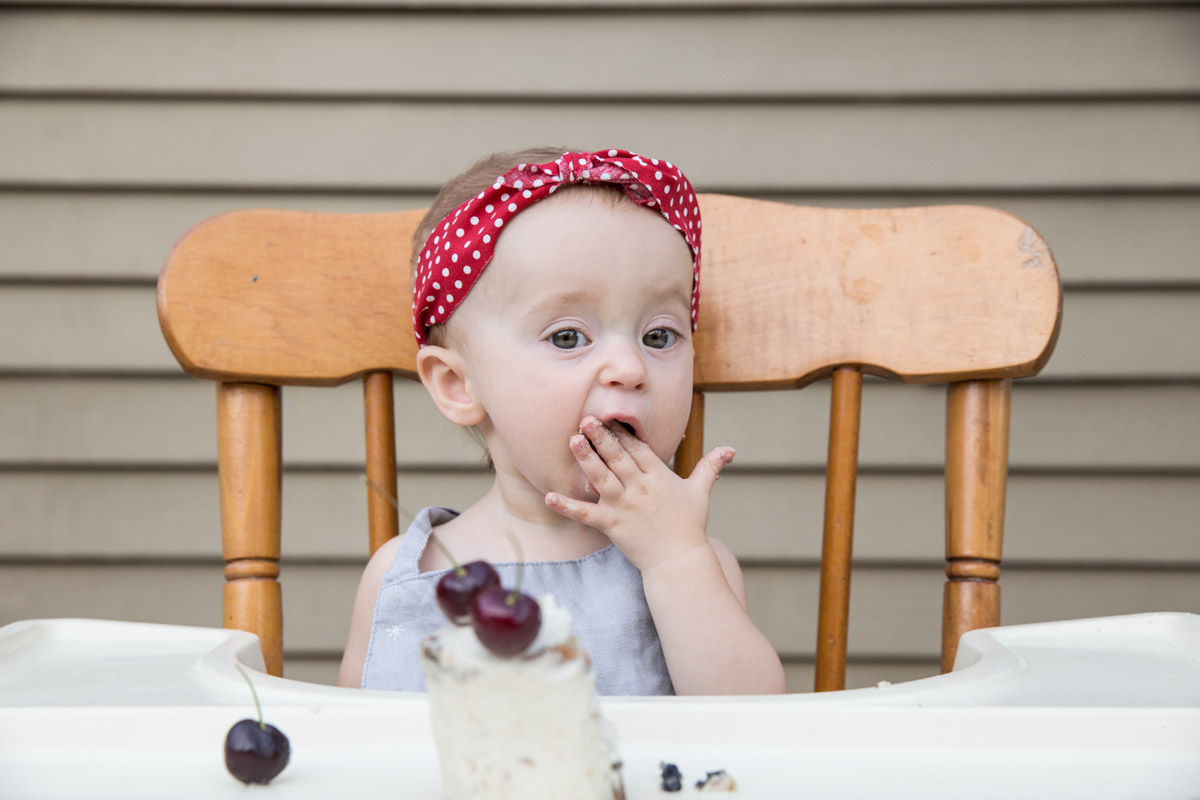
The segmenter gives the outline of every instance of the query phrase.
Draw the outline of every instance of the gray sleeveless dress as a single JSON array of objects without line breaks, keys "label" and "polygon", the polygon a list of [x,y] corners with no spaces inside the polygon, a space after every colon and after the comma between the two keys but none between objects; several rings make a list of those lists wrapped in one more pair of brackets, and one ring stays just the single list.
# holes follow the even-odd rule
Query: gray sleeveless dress
[{"label": "gray sleeveless dress", "polygon": [[[571,614],[573,631],[593,661],[600,695],[659,695],[674,694],[659,641],[644,595],[640,572],[612,545],[577,560],[525,563],[521,591],[535,598],[549,592]],[[382,580],[375,607],[370,640],[362,674],[363,689],[425,691],[419,660],[419,641],[448,622],[435,601],[435,585],[445,571],[420,573],[418,564],[434,527],[452,519],[458,513],[444,508],[424,508],[414,520],[400,543],[395,559]],[[515,586],[516,563],[494,564],[505,587]]]}]

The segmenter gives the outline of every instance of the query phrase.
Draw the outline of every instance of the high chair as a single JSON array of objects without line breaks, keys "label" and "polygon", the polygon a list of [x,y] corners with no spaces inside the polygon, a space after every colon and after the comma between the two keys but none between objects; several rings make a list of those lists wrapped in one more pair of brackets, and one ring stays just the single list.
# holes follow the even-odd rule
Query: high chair
[{"label": "high chair", "polygon": [[[696,337],[695,392],[686,436],[675,458],[675,469],[686,476],[703,453],[704,392],[798,388],[830,376],[832,392],[818,631],[816,690],[843,689],[862,379],[864,372],[904,383],[946,383],[946,545],[942,669],[949,671],[962,632],[1000,624],[1000,568],[1006,482],[1011,379],[1037,375],[1053,349],[1061,318],[1061,287],[1047,243],[1025,222],[1002,211],[970,206],[867,210],[823,209],[717,195],[701,195],[704,238],[700,327]],[[282,675],[282,620],[280,583],[281,385],[336,385],[363,379],[367,478],[396,493],[393,374],[415,379],[416,344],[410,328],[410,237],[423,212],[341,214],[249,209],[220,215],[194,226],[173,248],[158,280],[158,314],[166,340],[187,374],[217,383],[217,429],[223,556],[225,562],[224,625],[258,634],[269,673]],[[399,531],[397,514],[377,492],[367,491],[370,553]]]}]

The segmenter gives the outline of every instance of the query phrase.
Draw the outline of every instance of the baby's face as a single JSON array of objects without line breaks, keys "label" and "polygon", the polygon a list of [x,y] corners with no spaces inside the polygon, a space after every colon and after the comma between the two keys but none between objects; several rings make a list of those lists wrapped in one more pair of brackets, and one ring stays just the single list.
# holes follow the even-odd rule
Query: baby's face
[{"label": "baby's face", "polygon": [[481,427],[497,470],[527,482],[540,493],[552,490],[574,497],[594,499],[567,444],[585,416],[623,422],[663,460],[669,459],[682,437],[691,405],[693,349],[690,321],[693,269],[691,251],[681,235],[655,210],[581,191],[569,191],[535,204],[512,220],[499,240],[494,258],[456,314],[467,342],[465,352],[470,380],[488,415]]}]

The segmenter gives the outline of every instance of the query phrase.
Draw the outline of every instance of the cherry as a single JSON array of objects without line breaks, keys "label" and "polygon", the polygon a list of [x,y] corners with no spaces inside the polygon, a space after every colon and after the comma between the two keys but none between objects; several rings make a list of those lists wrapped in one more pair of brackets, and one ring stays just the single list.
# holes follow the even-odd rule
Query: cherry
[{"label": "cherry", "polygon": [[280,774],[287,765],[290,757],[290,743],[286,735],[274,726],[251,719],[243,719],[235,724],[228,732],[225,743],[225,762],[228,770],[236,778],[244,783],[266,784]]},{"label": "cherry", "polygon": [[534,599],[518,591],[511,591],[495,586],[481,591],[475,598],[472,608],[473,628],[479,640],[488,649],[499,656],[512,656],[526,649],[537,636],[541,622],[540,608]]},{"label": "cherry", "polygon": [[244,719],[234,724],[227,734],[224,747],[226,768],[236,778],[244,783],[266,784],[279,775],[288,764],[290,757],[290,741],[277,727],[263,723],[261,708],[253,685],[241,666],[234,664],[249,684],[258,712],[258,720]]},{"label": "cherry", "polygon": [[491,565],[483,561],[473,561],[461,566],[457,565],[440,579],[436,586],[436,596],[438,604],[449,619],[455,624],[464,625],[470,623],[472,605],[477,595],[483,590],[494,586],[499,587],[501,582],[498,574]]}]

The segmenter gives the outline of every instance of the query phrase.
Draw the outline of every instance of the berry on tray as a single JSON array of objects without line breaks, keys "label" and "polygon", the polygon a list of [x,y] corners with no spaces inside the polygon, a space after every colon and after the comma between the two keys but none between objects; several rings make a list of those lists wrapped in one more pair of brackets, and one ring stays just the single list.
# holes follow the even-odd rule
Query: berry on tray
[{"label": "berry on tray", "polygon": [[247,784],[266,784],[279,775],[288,764],[290,757],[290,741],[277,727],[263,723],[262,713],[255,689],[249,678],[239,665],[235,665],[249,684],[258,712],[258,720],[244,719],[234,724],[227,734],[224,747],[225,762],[228,770],[235,778]]},{"label": "berry on tray", "polygon": [[661,787],[664,792],[679,792],[682,788],[682,775],[677,766],[673,763],[660,762],[661,776]]}]

